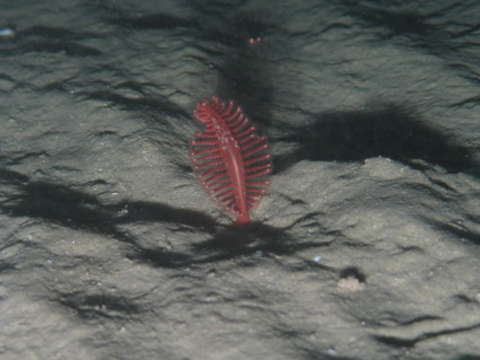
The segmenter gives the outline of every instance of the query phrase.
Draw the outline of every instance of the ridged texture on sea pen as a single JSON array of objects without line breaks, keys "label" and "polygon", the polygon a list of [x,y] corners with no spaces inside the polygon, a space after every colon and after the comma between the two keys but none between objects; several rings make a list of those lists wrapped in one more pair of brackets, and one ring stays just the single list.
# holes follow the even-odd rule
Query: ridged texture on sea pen
[{"label": "ridged texture on sea pen", "polygon": [[191,156],[194,170],[205,189],[219,205],[225,209],[235,219],[238,224],[243,224],[251,222],[249,211],[255,207],[264,194],[269,183],[268,177],[272,172],[271,158],[265,136],[258,136],[255,128],[239,106],[232,101],[224,104],[217,96],[203,101],[196,106],[194,117],[205,126],[203,131],[195,133],[195,138],[191,143]]}]

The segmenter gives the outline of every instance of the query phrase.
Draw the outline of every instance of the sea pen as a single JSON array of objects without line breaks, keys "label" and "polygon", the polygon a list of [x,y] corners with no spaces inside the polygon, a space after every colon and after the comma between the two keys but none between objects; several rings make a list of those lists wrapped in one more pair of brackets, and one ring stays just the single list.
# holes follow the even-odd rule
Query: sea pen
[{"label": "sea pen", "polygon": [[194,170],[199,180],[211,197],[234,218],[237,224],[251,223],[250,212],[258,203],[265,193],[269,182],[268,177],[272,171],[271,156],[268,152],[267,138],[256,134],[256,128],[246,116],[241,108],[232,101],[224,104],[217,96],[200,102],[195,108],[194,116],[204,127],[203,131],[195,133],[195,139],[191,141],[191,157]]}]

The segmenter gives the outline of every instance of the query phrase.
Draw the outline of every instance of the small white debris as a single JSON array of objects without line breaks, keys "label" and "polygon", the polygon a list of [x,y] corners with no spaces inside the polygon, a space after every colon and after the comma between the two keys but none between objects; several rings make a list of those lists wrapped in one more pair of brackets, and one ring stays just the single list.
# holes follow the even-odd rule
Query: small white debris
[{"label": "small white debris", "polygon": [[15,31],[12,29],[7,27],[5,28],[0,28],[0,37],[14,37],[15,35]]},{"label": "small white debris", "polygon": [[356,292],[364,289],[364,283],[360,282],[357,278],[352,276],[348,276],[348,277],[340,279],[337,284],[337,288],[344,291],[352,292]]},{"label": "small white debris", "polygon": [[128,208],[126,205],[125,207],[117,212],[117,216],[125,216],[127,215],[129,211],[128,212]]},{"label": "small white debris", "polygon": [[322,258],[322,257],[318,255],[319,256],[315,256],[313,259],[314,262],[319,263],[321,262]]},{"label": "small white debris", "polygon": [[332,346],[333,347],[329,347],[327,350],[327,352],[328,354],[333,356],[336,355],[337,352],[336,351],[334,347]]},{"label": "small white debris", "polygon": [[263,256],[263,254],[262,250],[258,250],[253,254],[257,257],[259,257]]}]

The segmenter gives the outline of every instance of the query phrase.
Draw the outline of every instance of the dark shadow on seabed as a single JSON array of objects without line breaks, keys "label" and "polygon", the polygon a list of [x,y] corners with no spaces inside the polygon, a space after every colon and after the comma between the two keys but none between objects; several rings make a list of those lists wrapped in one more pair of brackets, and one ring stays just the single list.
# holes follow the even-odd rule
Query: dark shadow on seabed
[{"label": "dark shadow on seabed", "polygon": [[[40,181],[32,181],[25,175],[9,170],[2,169],[0,173],[0,211],[11,217],[27,217],[39,219],[75,230],[89,232],[111,237],[131,246],[126,255],[133,260],[146,263],[156,267],[173,268],[189,266],[195,264],[215,263],[247,255],[252,255],[259,251],[275,254],[291,254],[306,248],[315,248],[328,245],[328,243],[310,242],[299,242],[289,236],[284,230],[258,223],[253,223],[246,226],[222,225],[216,222],[213,218],[198,211],[186,209],[180,209],[167,205],[153,202],[137,201],[122,202],[112,205],[104,205],[95,196],[61,185]],[[141,245],[137,238],[122,229],[121,225],[133,224],[137,222],[155,222],[176,224],[210,235],[209,239],[201,243],[191,243],[184,252],[178,252],[159,247],[149,248]],[[184,229],[190,233],[191,229]]]},{"label": "dark shadow on seabed", "polygon": [[455,334],[473,331],[477,331],[480,327],[480,323],[469,326],[452,328],[441,330],[421,333],[419,335],[408,338],[392,336],[372,335],[375,340],[381,343],[394,348],[411,348],[421,342],[430,340],[442,336],[447,336],[451,334]]},{"label": "dark shadow on seabed", "polygon": [[[202,231],[213,232],[216,225],[215,221],[210,217],[194,210],[179,209],[166,205],[147,202],[123,202],[113,205],[104,205],[93,195],[87,194],[81,191],[71,189],[67,186],[41,181],[30,181],[28,176],[9,170],[0,170],[0,184],[5,190],[0,189],[1,198],[0,209],[11,217],[23,216],[43,219],[50,222],[76,230],[82,230],[105,235],[110,235],[121,241],[135,243],[133,239],[117,228],[118,224],[133,223],[139,221],[178,222],[184,225],[196,228]],[[123,214],[122,210],[128,208],[127,214]]]},{"label": "dark shadow on seabed", "polygon": [[275,159],[274,166],[275,172],[280,172],[302,160],[350,162],[356,162],[379,156],[389,158],[402,163],[413,168],[422,169],[427,167],[417,160],[423,161],[433,166],[437,165],[452,173],[463,172],[478,176],[479,163],[474,159],[474,153],[473,149],[461,145],[454,139],[427,125],[420,117],[415,115],[412,111],[394,104],[385,104],[368,111],[360,111],[336,112],[316,114],[307,114],[311,119],[310,125],[300,128],[290,128],[284,130],[288,135],[274,140],[293,144],[296,150]]},{"label": "dark shadow on seabed", "polygon": [[[208,6],[208,15],[217,12],[222,13],[221,21],[215,21],[196,36],[201,44],[210,47],[210,51],[204,51],[208,58],[200,59],[208,64],[210,71],[216,75],[217,79],[215,88],[208,89],[206,96],[215,95],[226,101],[233,100],[241,107],[254,124],[264,128],[272,124],[271,107],[275,87],[274,82],[275,76],[272,59],[279,47],[270,37],[283,31],[280,26],[272,21],[273,18],[269,12],[263,11],[246,12],[229,9],[228,16],[225,16],[224,8],[221,4],[217,6]],[[200,13],[204,11],[204,5],[196,4],[195,8]],[[281,50],[285,52],[285,43]]]}]

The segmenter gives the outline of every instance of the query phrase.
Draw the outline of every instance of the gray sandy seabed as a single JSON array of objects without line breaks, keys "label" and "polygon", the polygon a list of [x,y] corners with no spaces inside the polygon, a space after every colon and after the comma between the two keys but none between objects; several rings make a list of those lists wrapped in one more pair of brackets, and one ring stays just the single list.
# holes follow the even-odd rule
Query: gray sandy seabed
[{"label": "gray sandy seabed", "polygon": [[[292,359],[362,360],[409,359],[480,360],[480,112],[480,35],[478,31],[480,4],[474,1],[413,2],[339,1],[242,1],[54,1],[44,2],[19,1],[2,5],[0,52],[0,360],[67,359],[191,360]],[[213,95],[236,100],[269,141],[275,167],[270,190],[253,214],[254,223],[238,227],[209,199],[191,171],[188,142],[200,128],[190,115],[196,103]]]}]

